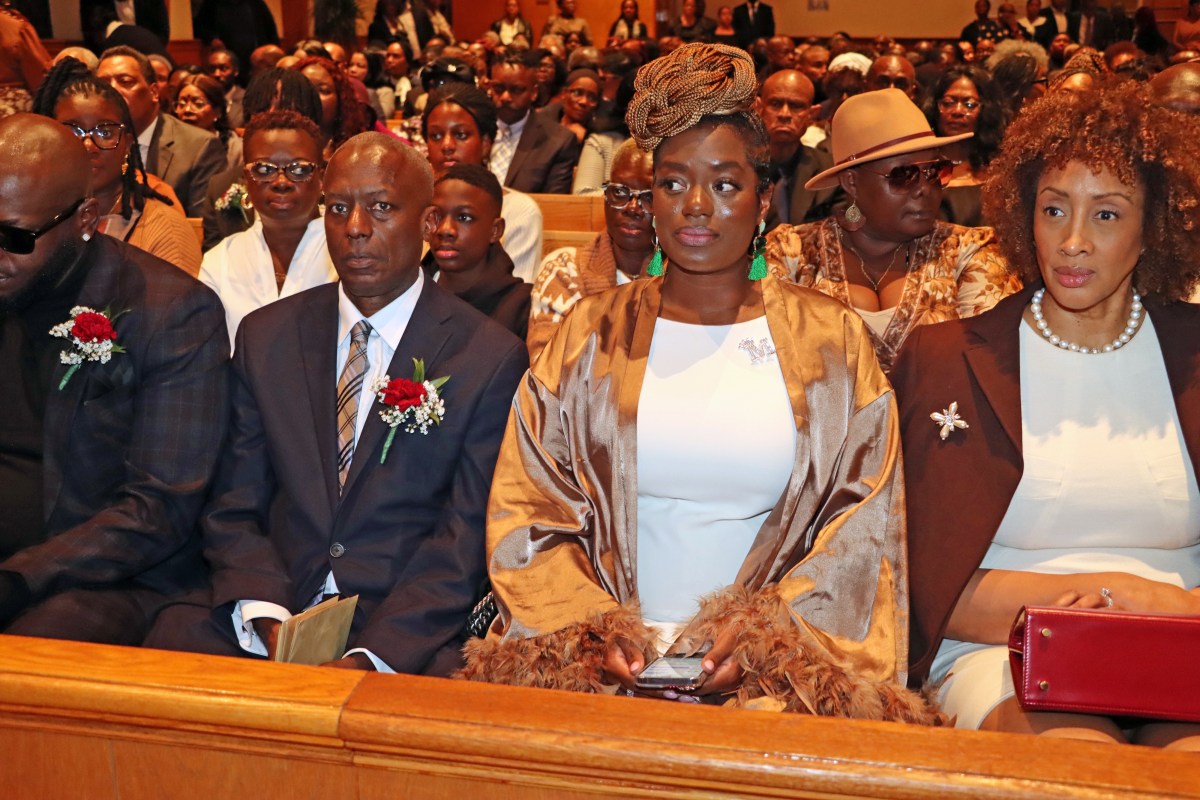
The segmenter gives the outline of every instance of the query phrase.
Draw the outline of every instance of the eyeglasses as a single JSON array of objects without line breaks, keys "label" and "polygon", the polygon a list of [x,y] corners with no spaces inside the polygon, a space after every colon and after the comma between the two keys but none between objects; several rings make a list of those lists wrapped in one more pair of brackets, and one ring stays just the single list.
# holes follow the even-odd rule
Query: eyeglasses
[{"label": "eyeglasses", "polygon": [[90,129],[85,129],[77,125],[69,123],[64,123],[74,134],[81,141],[90,137],[92,142],[98,149],[105,150],[117,149],[125,126],[119,123],[106,122],[100,123]]},{"label": "eyeglasses", "polygon": [[602,186],[606,203],[611,207],[619,210],[627,208],[631,202],[636,201],[642,209],[650,210],[652,206],[652,190],[634,190],[624,184],[604,182]]},{"label": "eyeglasses", "polygon": [[0,225],[0,249],[15,255],[27,255],[33,252],[37,239],[45,234],[75,214],[86,198],[79,198],[69,208],[56,216],[39,229],[33,231],[13,226]]},{"label": "eyeglasses", "polygon": [[923,178],[929,184],[937,183],[944,187],[949,181],[952,175],[954,163],[946,158],[931,161],[900,165],[885,173],[869,170],[874,173],[885,177],[893,190],[898,192],[910,190],[916,186],[919,179]]},{"label": "eyeglasses", "polygon": [[305,182],[312,178],[318,167],[316,163],[304,160],[295,160],[283,166],[267,161],[254,161],[245,165],[246,174],[255,181],[261,183],[268,183],[274,181],[277,175],[282,171],[286,178],[295,184]]},{"label": "eyeglasses", "polygon": [[186,98],[180,97],[175,102],[175,108],[191,108],[200,112],[212,106],[205,98],[199,97]]},{"label": "eyeglasses", "polygon": [[950,111],[961,105],[965,110],[969,112],[977,110],[981,105],[979,101],[971,98],[957,98],[948,96],[944,96],[939,100],[938,105],[942,111]]}]

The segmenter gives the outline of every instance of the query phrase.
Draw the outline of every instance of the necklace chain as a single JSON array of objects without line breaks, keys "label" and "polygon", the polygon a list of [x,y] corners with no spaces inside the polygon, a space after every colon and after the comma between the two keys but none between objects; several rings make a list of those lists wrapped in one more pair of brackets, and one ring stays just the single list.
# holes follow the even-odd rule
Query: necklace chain
[{"label": "necklace chain", "polygon": [[[839,242],[849,249],[859,261],[860,269],[864,277],[872,287],[873,291],[877,294],[879,285],[895,265],[896,258],[901,249],[906,247],[905,243],[898,244],[893,252],[887,268],[881,273],[877,279],[873,279],[866,269],[865,260],[855,247],[848,237],[843,238],[841,226],[835,224]],[[910,253],[906,251],[906,267],[910,262]],[[844,256],[843,258],[843,273],[845,272]],[[907,248],[912,249],[910,241]]]},{"label": "necklace chain", "polygon": [[1126,345],[1139,330],[1144,312],[1140,295],[1134,290],[1130,313],[1126,325],[1121,333],[1110,343],[1100,348],[1089,347],[1069,342],[1053,332],[1045,319],[1042,304],[1046,288],[1040,288],[1033,296],[1030,306],[1037,331],[1048,341],[1061,349],[1088,354],[1110,353]]}]

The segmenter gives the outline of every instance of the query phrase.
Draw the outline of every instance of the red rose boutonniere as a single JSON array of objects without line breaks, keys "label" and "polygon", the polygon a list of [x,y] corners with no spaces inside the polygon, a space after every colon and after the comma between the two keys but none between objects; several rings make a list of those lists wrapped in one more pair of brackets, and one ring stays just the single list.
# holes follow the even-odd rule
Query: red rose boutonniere
[{"label": "red rose boutonniere", "polygon": [[438,391],[451,377],[446,376],[426,381],[423,359],[413,359],[414,371],[412,380],[402,378],[392,379],[386,375],[376,381],[372,389],[378,400],[385,407],[378,412],[384,421],[391,428],[379,462],[384,464],[398,428],[403,425],[406,432],[427,435],[430,424],[439,425],[445,414],[445,405]]},{"label": "red rose boutonniere", "polygon": [[84,362],[109,363],[113,354],[125,352],[124,348],[116,343],[117,334],[113,325],[114,319],[107,309],[99,312],[87,307],[78,306],[71,309],[71,319],[52,328],[49,335],[70,340],[70,347],[60,352],[60,363],[71,365],[57,388],[62,391],[70,379]]}]

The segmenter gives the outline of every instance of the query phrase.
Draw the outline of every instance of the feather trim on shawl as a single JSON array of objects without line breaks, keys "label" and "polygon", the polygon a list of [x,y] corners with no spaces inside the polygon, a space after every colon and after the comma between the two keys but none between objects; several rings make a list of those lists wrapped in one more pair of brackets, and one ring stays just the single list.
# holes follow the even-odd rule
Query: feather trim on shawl
[{"label": "feather trim on shawl", "polygon": [[464,648],[466,665],[454,677],[511,685],[588,692],[611,693],[614,687],[604,682],[603,663],[608,643],[624,638],[650,662],[656,655],[654,633],[646,627],[636,606],[622,606],[603,613],[593,613],[587,621],[573,624],[554,632],[533,637],[502,639],[493,635],[483,639],[471,639]]}]

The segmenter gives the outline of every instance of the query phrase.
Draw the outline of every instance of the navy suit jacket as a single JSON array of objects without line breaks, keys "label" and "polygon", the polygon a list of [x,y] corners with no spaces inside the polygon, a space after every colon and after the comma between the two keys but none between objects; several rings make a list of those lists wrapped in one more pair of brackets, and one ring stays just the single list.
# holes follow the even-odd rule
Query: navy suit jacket
[{"label": "navy suit jacket", "polygon": [[115,318],[116,343],[125,349],[106,364],[84,363],[60,391],[57,387],[69,367],[59,364],[48,392],[44,420],[44,504],[48,540],[13,554],[0,568],[21,574],[35,599],[65,589],[127,583],[174,595],[203,584],[204,570],[195,529],[225,435],[228,415],[228,341],[222,304],[212,291],[173,265],[102,234],[95,236],[84,257],[85,281],[76,303],[98,310],[109,309]]},{"label": "navy suit jacket", "polygon": [[512,189],[526,193],[570,194],[574,173],[581,151],[581,145],[573,133],[555,122],[549,121],[538,112],[531,112],[523,129],[503,184]]},{"label": "navy suit jacket", "polygon": [[398,430],[385,463],[379,463],[389,430],[374,404],[357,443],[344,490],[339,497],[336,469],[336,354],[338,323],[338,284],[327,284],[271,304],[247,316],[238,332],[234,356],[232,431],[203,523],[205,552],[213,571],[213,605],[218,608],[243,599],[270,601],[298,613],[322,588],[331,570],[342,594],[360,596],[348,646],[368,649],[398,672],[446,674],[459,666],[462,629],[486,577],[484,536],[486,508],[494,466],[516,386],[528,364],[523,342],[427,279],[389,369],[390,377],[411,377],[414,358],[424,359],[427,377],[451,376],[441,391],[446,410],[443,422],[424,435]]},{"label": "navy suit jacket", "polygon": [[[910,684],[918,685],[927,675],[958,597],[980,564],[1006,512],[1023,474],[1019,330],[1023,313],[1036,285],[1002,300],[994,309],[973,318],[920,327],[909,337],[890,376],[899,406],[907,494],[910,597]],[[1146,308],[1158,337],[1183,436],[1197,475],[1200,469],[1200,306],[1183,303],[1162,304],[1146,299]],[[957,401],[959,415],[971,426],[942,440],[929,414],[944,408]]]}]

